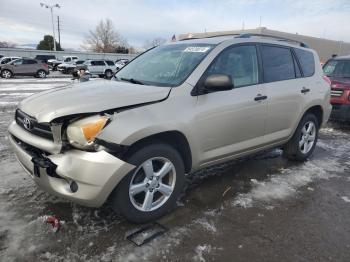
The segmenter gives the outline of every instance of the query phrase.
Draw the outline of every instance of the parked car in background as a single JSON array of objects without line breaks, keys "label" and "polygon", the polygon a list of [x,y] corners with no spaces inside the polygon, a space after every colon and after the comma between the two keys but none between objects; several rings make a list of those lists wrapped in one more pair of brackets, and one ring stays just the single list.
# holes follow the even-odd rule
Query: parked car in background
[{"label": "parked car in background", "polygon": [[86,65],[89,72],[93,75],[97,75],[100,77],[102,77],[111,78],[113,75],[117,70],[114,62],[110,60],[89,60],[85,62],[84,65]]},{"label": "parked car in background", "polygon": [[1,66],[1,71],[0,73],[2,78],[10,78],[16,76],[32,76],[41,78],[45,78],[49,73],[49,69],[47,64],[37,60],[29,58],[20,58]]},{"label": "parked car in background", "polygon": [[0,55],[0,60],[3,56],[4,58],[4,55]]},{"label": "parked car in background", "polygon": [[[77,84],[74,88],[62,88],[30,96],[20,103],[9,129],[9,140],[19,161],[30,176],[40,187],[50,193],[90,207],[100,207],[108,198],[111,202],[111,207],[133,222],[142,223],[157,219],[175,207],[186,180],[186,175],[206,167],[276,147],[281,147],[286,158],[296,161],[306,161],[316,148],[320,126],[327,122],[331,110],[330,99],[330,84],[325,81],[317,53],[304,45],[267,37],[245,36],[230,36],[178,41],[154,48],[137,57],[124,68],[116,73],[114,81],[95,81]],[[93,60],[99,63],[88,62],[93,72],[93,66],[107,67],[105,61]]]},{"label": "parked car in background", "polygon": [[65,64],[60,67],[60,71],[65,74],[72,74],[77,66],[80,65],[81,65],[86,61],[84,60],[78,60],[76,61],[71,64]]},{"label": "parked car in background", "polygon": [[35,59],[44,63],[47,63],[48,65],[48,60],[56,59],[55,55],[36,55],[34,59]]},{"label": "parked car in background", "polygon": [[[61,72],[62,73],[66,74],[71,73],[71,69],[70,71],[71,67],[72,69],[71,65],[74,65],[79,58],[76,56],[66,56],[62,57],[64,58],[63,62],[61,64],[57,65],[57,70]],[[68,69],[70,70],[67,70]]]},{"label": "parked car in background", "polygon": [[119,59],[115,61],[116,69],[117,71],[121,69],[123,67],[128,63],[129,63],[129,59]]},{"label": "parked car in background", "polygon": [[19,57],[2,57],[0,60],[0,66],[4,64],[6,64],[12,61],[21,58]]},{"label": "parked car in background", "polygon": [[323,68],[324,74],[330,79],[331,83],[331,98],[332,110],[331,119],[342,121],[350,121],[350,56],[337,56],[327,61]]}]

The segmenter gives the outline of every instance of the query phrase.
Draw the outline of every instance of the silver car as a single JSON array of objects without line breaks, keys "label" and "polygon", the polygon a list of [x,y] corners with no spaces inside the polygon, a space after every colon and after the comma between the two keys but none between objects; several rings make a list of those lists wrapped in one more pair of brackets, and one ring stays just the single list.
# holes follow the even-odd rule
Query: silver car
[{"label": "silver car", "polygon": [[108,198],[114,208],[131,221],[141,223],[158,218],[173,208],[183,188],[187,174],[206,167],[275,147],[282,147],[286,158],[304,162],[312,153],[316,145],[320,126],[326,122],[330,114],[330,85],[324,79],[318,56],[314,51],[304,45],[288,41],[284,42],[267,37],[250,36],[244,35],[207,38],[181,41],[160,46],[144,53],[117,72],[114,81],[93,81],[44,92],[30,97],[20,103],[9,129],[9,139],[20,163],[39,186],[47,192],[87,206],[100,207]]}]

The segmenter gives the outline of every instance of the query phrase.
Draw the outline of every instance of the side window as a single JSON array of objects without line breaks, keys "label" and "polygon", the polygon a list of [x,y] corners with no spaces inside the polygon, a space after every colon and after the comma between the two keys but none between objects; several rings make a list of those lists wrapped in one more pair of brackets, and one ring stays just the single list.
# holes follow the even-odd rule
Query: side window
[{"label": "side window", "polygon": [[23,64],[37,64],[37,61],[35,60],[28,59],[24,59],[23,62]]},{"label": "side window", "polygon": [[244,86],[257,84],[259,81],[258,64],[256,47],[253,45],[247,45],[243,46],[236,46],[225,50],[221,53],[217,57],[207,70],[206,75],[216,74],[225,74],[231,76],[235,88]]},{"label": "side window", "polygon": [[112,62],[114,61],[111,61],[107,60],[106,62],[109,66],[113,66],[116,65]]},{"label": "side window", "polygon": [[12,62],[14,66],[15,65],[19,65],[23,64],[23,60],[22,59],[18,59],[16,60],[15,60]]},{"label": "side window", "polygon": [[300,49],[294,49],[298,59],[301,65],[302,70],[304,74],[304,77],[309,77],[313,75],[315,71],[315,62],[313,53]]},{"label": "side window", "polygon": [[263,63],[264,77],[264,82],[272,82],[286,80],[295,78],[295,74],[293,58],[290,48],[272,46],[262,45],[261,50]]},{"label": "side window", "polygon": [[99,66],[105,66],[105,62],[103,61],[96,61],[96,65]]},{"label": "side window", "polygon": [[93,66],[97,66],[97,64],[98,66],[97,61],[91,61],[91,65]]}]

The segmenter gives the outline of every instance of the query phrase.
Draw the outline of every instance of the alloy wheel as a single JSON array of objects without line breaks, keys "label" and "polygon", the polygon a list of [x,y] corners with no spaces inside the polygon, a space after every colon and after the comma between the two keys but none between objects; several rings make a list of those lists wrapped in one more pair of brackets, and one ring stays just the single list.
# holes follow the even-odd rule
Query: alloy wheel
[{"label": "alloy wheel", "polygon": [[301,131],[301,137],[299,143],[299,147],[300,151],[304,154],[307,154],[312,148],[315,142],[316,136],[316,128],[315,124],[311,121],[308,122],[307,121]]},{"label": "alloy wheel", "polygon": [[2,72],[2,76],[5,78],[11,78],[11,72],[7,70],[5,70]]},{"label": "alloy wheel", "polygon": [[160,157],[156,157],[147,160],[139,166],[134,173],[129,186],[129,198],[134,207],[139,210],[145,212],[153,211],[164,205],[170,197],[175,188],[176,180],[176,171],[172,162],[166,158]]},{"label": "alloy wheel", "polygon": [[39,77],[41,78],[45,78],[46,77],[46,73],[44,71],[40,71],[38,74]]}]

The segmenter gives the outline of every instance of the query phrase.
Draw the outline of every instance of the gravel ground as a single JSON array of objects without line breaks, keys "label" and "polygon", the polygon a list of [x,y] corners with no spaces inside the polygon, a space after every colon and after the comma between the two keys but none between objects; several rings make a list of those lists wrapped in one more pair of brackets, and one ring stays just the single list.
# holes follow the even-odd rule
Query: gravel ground
[{"label": "gravel ground", "polygon": [[[49,195],[39,189],[17,163],[6,138],[7,125],[12,121],[15,107],[18,102],[31,94],[71,83],[69,78],[39,80],[27,78],[0,80],[0,245],[0,261],[260,261],[350,261],[350,229],[349,225],[350,209],[350,127],[331,124],[321,130],[320,139],[314,154],[310,160],[304,163],[294,163],[281,158],[281,151],[277,149],[240,160],[203,170],[189,176],[187,190],[176,210],[157,221],[169,229],[165,234],[140,247],[134,245],[124,237],[141,227],[132,224],[111,211],[110,207],[106,205],[99,209],[86,208]],[[54,215],[64,221],[61,230],[54,234],[49,225],[42,223],[45,215]]]}]

